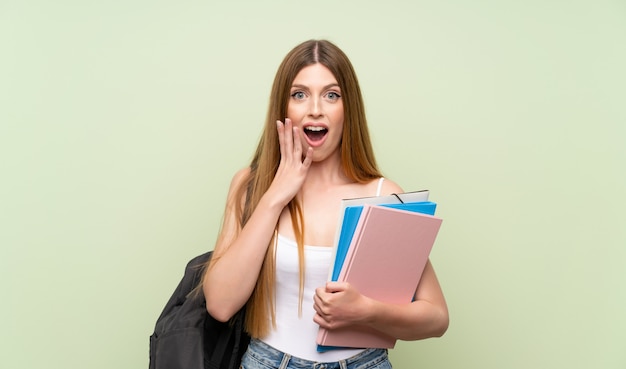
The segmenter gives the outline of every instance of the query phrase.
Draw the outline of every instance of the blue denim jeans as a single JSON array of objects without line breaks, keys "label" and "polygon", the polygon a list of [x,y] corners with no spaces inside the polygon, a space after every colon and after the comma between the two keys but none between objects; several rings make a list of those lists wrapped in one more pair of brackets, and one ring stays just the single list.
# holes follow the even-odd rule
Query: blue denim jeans
[{"label": "blue denim jeans", "polygon": [[347,369],[391,369],[392,367],[389,361],[387,350],[383,349],[368,349],[352,357],[336,362],[316,362],[298,358],[282,352],[256,339],[252,339],[245,354],[242,359],[240,369]]}]

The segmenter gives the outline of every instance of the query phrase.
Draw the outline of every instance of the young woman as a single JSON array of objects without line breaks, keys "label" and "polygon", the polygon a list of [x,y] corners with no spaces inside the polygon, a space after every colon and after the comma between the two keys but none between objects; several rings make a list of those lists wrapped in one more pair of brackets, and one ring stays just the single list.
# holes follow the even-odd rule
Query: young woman
[{"label": "young woman", "polygon": [[356,75],[348,58],[336,45],[324,40],[311,40],[298,45],[286,55],[275,76],[264,130],[251,164],[234,175],[230,188],[222,227],[212,260],[202,280],[208,312],[218,320],[227,321],[242,308],[246,307],[246,329],[252,340],[242,360],[242,368],[317,368],[321,362],[327,368],[391,368],[385,349],[340,349],[317,353],[316,339],[319,326],[332,329],[353,325],[365,325],[402,340],[415,340],[443,335],[448,325],[447,306],[432,265],[428,261],[412,303],[401,305],[388,304],[368,298],[347,283],[327,282],[331,258],[331,250],[338,222],[340,200],[347,198],[362,197],[404,192],[397,184],[383,177],[377,167],[368,132],[362,97]]}]

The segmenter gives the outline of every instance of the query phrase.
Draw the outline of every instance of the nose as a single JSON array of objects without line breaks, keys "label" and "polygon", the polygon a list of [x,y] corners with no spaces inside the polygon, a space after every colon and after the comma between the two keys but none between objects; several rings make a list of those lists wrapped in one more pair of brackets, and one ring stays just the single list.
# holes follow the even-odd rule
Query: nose
[{"label": "nose", "polygon": [[310,106],[309,110],[310,110],[309,114],[314,117],[318,117],[322,115],[322,102],[320,97],[315,97],[310,100]]}]

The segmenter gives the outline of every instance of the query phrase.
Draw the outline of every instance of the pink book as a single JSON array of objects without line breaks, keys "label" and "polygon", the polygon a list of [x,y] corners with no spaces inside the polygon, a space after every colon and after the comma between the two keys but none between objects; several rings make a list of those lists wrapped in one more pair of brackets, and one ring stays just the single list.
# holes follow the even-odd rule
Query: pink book
[{"label": "pink book", "polygon": [[[441,218],[420,213],[379,206],[365,205],[338,280],[349,282],[364,295],[384,302],[398,304],[410,303],[412,300],[442,222]],[[352,327],[343,329],[329,330],[319,328],[317,343],[321,346],[372,348],[391,348],[395,346],[396,339],[366,327]]]}]

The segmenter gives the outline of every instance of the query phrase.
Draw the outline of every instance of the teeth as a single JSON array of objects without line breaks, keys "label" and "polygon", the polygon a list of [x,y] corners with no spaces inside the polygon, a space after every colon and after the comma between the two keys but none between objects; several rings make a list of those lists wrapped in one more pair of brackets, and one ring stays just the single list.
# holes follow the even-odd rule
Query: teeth
[{"label": "teeth", "polygon": [[310,131],[319,132],[325,130],[327,130],[323,127],[309,126],[310,127],[306,127],[305,129]]}]

